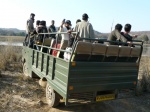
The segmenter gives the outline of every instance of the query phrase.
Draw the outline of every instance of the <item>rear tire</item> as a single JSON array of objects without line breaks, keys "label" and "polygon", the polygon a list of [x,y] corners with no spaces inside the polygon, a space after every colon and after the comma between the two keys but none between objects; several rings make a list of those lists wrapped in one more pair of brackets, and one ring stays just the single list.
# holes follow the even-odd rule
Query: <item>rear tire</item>
[{"label": "rear tire", "polygon": [[23,64],[23,75],[27,77],[29,77],[28,70],[26,62]]},{"label": "rear tire", "polygon": [[47,81],[45,81],[41,78],[39,81],[39,85],[45,88],[47,84]]},{"label": "rear tire", "polygon": [[58,106],[60,101],[60,97],[59,97],[58,93],[56,93],[52,87],[47,83],[46,90],[46,98],[47,102],[50,107],[54,107]]}]

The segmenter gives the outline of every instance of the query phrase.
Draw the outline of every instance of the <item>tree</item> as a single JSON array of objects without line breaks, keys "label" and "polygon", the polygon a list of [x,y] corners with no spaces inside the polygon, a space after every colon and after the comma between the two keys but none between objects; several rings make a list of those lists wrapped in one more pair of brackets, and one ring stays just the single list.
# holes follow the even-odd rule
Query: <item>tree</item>
[{"label": "tree", "polygon": [[146,43],[148,43],[149,39],[147,35],[143,35],[139,38],[142,40]]}]

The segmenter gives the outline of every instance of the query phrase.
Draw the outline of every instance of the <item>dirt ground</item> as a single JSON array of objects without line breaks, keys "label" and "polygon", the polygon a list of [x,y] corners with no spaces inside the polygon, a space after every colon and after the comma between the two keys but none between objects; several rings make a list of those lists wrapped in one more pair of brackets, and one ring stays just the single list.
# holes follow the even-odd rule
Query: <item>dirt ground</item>
[{"label": "dirt ground", "polygon": [[79,106],[65,107],[63,102],[62,102],[58,108],[50,108],[46,103],[45,93],[45,89],[39,86],[38,81],[39,80],[33,79],[26,79],[21,72],[6,71],[2,71],[0,77],[0,112],[150,112],[150,94],[147,92],[142,93],[140,96],[135,96],[131,98],[127,98],[101,102],[96,104],[84,105]]}]

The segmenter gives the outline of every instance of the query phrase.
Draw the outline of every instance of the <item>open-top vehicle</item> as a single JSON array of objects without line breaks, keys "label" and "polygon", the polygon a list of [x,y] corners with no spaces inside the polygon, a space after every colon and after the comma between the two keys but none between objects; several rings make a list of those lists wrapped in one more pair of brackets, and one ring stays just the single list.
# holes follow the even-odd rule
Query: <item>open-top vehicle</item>
[{"label": "open-top vehicle", "polygon": [[[46,97],[48,102],[50,106],[54,107],[58,105],[62,98],[66,106],[77,104],[92,103],[107,100],[112,100],[117,98],[118,91],[122,89],[135,89],[137,85],[137,80],[139,68],[139,64],[143,48],[143,42],[139,41],[131,47],[123,45],[128,43],[114,42],[119,45],[107,45],[103,42],[110,42],[106,40],[96,39],[90,39],[80,38],[79,40],[75,40],[71,51],[67,51],[59,46],[59,41],[51,39],[45,39],[42,45],[34,44],[34,49],[27,46],[23,46],[23,54],[24,74],[29,76],[33,78],[40,78],[41,81],[46,82]],[[70,59],[66,61],[63,57],[64,52],[70,53]],[[67,43],[63,43],[63,48],[67,47]],[[98,41],[101,43],[95,43],[94,41]],[[87,41],[81,41],[85,39]],[[40,50],[35,48],[40,48]],[[57,44],[59,47],[58,49]],[[94,42],[88,42],[92,41]]]}]

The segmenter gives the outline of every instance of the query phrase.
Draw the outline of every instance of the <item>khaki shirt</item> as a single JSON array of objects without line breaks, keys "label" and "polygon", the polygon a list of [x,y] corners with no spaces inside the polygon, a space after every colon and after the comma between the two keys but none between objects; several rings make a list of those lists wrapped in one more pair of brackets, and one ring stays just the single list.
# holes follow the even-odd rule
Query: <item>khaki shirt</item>
[{"label": "khaki shirt", "polygon": [[[121,34],[118,30],[113,30],[115,31],[112,31],[107,40],[112,41],[118,41],[123,42],[127,42],[127,39],[122,35]],[[108,42],[110,43],[108,44],[115,45],[115,43]]]},{"label": "khaki shirt", "polygon": [[91,24],[90,23],[83,20],[82,22],[77,23],[77,25],[76,25],[74,30],[75,32],[79,32],[79,37],[82,38],[95,38],[95,36],[93,28]]},{"label": "khaki shirt", "polygon": [[34,23],[33,25],[34,21],[31,19],[29,19],[28,21],[27,19],[26,30],[27,35],[28,33],[32,33],[34,30]]}]

